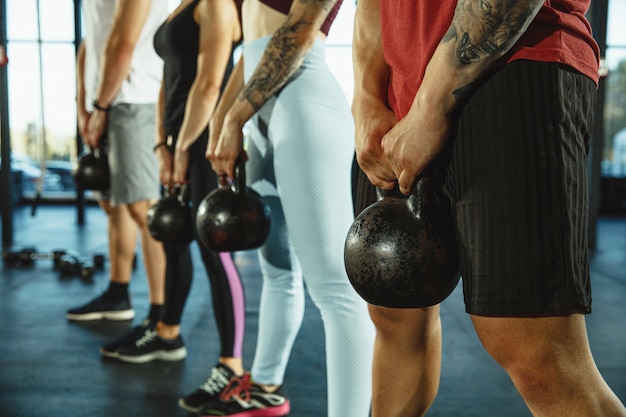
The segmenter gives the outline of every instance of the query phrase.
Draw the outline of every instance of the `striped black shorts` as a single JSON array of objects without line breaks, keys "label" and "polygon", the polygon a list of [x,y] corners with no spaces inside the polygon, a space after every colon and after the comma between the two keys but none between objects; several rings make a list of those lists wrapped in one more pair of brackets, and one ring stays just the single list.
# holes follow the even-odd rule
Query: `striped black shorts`
[{"label": "striped black shorts", "polygon": [[595,109],[596,87],[592,80],[560,64],[517,61],[506,66],[489,78],[460,110],[456,132],[450,139],[451,155],[444,187],[451,200],[459,245],[465,302],[468,314],[491,316],[534,316],[567,314],[573,312],[587,313],[591,311],[591,293],[588,258],[588,185],[587,156]]}]

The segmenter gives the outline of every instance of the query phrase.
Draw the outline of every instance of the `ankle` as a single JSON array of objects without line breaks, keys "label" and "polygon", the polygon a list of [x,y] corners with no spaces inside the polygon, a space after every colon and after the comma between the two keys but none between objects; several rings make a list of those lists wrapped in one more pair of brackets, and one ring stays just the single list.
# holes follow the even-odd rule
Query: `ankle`
[{"label": "ankle", "polygon": [[180,325],[169,325],[159,321],[157,324],[156,330],[159,337],[166,340],[172,340],[178,337],[180,333]]},{"label": "ankle", "polygon": [[255,384],[264,389],[262,390],[268,393],[273,393],[279,389],[280,387],[280,385],[269,385],[257,383]]},{"label": "ankle", "polygon": [[243,363],[241,358],[229,357],[220,357],[219,363],[231,369],[236,376],[242,376],[244,373]]}]

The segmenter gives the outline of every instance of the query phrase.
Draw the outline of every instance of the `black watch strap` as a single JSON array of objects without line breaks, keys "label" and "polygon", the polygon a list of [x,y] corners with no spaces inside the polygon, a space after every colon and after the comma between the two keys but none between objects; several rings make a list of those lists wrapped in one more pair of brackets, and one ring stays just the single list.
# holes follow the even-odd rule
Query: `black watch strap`
[{"label": "black watch strap", "polygon": [[107,112],[111,110],[111,107],[104,107],[100,105],[99,106],[98,100],[94,100],[92,104],[95,109],[99,111]]}]

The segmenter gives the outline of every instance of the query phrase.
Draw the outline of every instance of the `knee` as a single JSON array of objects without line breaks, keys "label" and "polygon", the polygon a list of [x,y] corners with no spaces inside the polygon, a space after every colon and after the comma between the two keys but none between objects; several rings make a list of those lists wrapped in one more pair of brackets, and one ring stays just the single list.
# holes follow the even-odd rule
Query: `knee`
[{"label": "knee", "polygon": [[112,214],[112,208],[109,200],[102,200],[98,201],[98,204],[108,217],[110,217]]},{"label": "knee", "polygon": [[148,210],[154,202],[145,200],[128,205],[128,211],[133,221],[141,228],[147,227],[147,216]]},{"label": "knee", "polygon": [[415,309],[397,309],[380,307],[369,305],[369,314],[376,328],[378,337],[394,338],[406,338],[411,339],[424,340],[427,335],[439,330],[441,325],[440,321],[438,305],[430,307]]},{"label": "knee", "polygon": [[535,403],[544,403],[552,401],[556,396],[554,390],[558,384],[567,384],[572,375],[572,370],[568,368],[568,364],[572,358],[572,353],[577,347],[558,342],[559,336],[556,330],[552,332],[544,331],[542,324],[538,321],[534,326],[527,320],[540,320],[538,319],[477,319],[473,317],[474,324],[482,344],[489,355],[506,371],[516,388],[525,399],[531,399]]}]

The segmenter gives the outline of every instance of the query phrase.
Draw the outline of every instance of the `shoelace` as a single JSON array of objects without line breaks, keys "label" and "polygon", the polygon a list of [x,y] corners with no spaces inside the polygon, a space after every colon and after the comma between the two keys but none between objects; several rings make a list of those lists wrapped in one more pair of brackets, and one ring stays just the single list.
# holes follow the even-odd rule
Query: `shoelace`
[{"label": "shoelace", "polygon": [[223,390],[227,385],[229,381],[223,373],[217,368],[213,368],[210,376],[204,383],[200,388],[208,393],[213,395],[217,394]]},{"label": "shoelace", "polygon": [[228,385],[220,396],[224,400],[229,400],[233,397],[237,397],[241,400],[248,403],[251,399],[251,391],[252,385],[250,381],[250,375],[247,373],[240,377],[234,377],[230,380]]},{"label": "shoelace", "polygon": [[149,343],[156,338],[157,334],[157,330],[146,330],[146,331],[143,336],[136,341],[135,344],[138,348],[144,345]]}]

